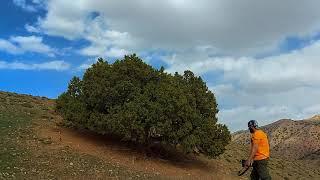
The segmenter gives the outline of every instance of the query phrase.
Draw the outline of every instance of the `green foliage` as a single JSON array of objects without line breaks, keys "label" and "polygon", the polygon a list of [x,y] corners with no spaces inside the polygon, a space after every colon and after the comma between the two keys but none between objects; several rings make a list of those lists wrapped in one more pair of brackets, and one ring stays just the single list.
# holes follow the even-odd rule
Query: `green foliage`
[{"label": "green foliage", "polygon": [[102,134],[111,134],[123,138],[121,140],[135,142],[147,146],[151,144],[156,140],[164,144],[174,147],[181,147],[183,151],[187,153],[199,151],[210,157],[214,157],[222,153],[230,140],[230,133],[225,125],[217,124],[217,120],[216,115],[218,112],[216,100],[213,93],[209,91],[205,83],[200,77],[196,77],[191,71],[185,71],[183,75],[176,73],[173,75],[165,73],[163,67],[157,70],[146,64],[134,54],[130,56],[125,56],[123,60],[118,60],[110,65],[101,58],[86,71],[82,79],[75,77],[71,80],[67,91],[59,96],[57,103],[57,109],[63,116],[67,125],[79,128],[84,128]]}]

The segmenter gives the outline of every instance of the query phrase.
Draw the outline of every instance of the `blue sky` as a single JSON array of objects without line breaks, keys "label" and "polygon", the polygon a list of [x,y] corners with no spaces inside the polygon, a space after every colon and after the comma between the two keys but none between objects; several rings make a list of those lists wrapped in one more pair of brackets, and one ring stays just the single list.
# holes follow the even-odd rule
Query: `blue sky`
[{"label": "blue sky", "polygon": [[[0,70],[0,89],[4,91],[8,91],[49,97],[54,98],[65,89],[69,80],[73,75],[73,73],[66,71],[62,72],[58,72],[54,70],[38,70],[10,69],[4,68]],[[8,39],[13,36],[22,36],[27,37],[33,35],[25,29],[25,24],[36,21],[38,17],[45,15],[45,10],[40,10],[35,13],[31,13],[14,4],[14,2],[9,0],[1,2],[0,11],[0,29],[1,39]],[[9,53],[4,50],[0,51],[0,57],[1,61],[6,61],[7,63],[20,62],[28,64],[45,62],[53,60],[57,58],[65,58],[71,60],[76,57],[65,57],[61,56],[55,57],[49,57],[45,54],[31,52],[27,52],[19,54],[15,54]],[[42,37],[44,43],[54,47],[61,48],[67,47],[71,45],[79,45],[58,37],[52,37],[44,35]]]},{"label": "blue sky", "polygon": [[71,2],[60,0],[3,0],[0,7],[0,90],[55,98],[65,90],[72,76],[80,76],[99,56],[111,62],[122,57],[126,54],[136,53],[147,63],[157,68],[163,65],[168,73],[179,72],[190,69],[205,80],[208,86],[215,94],[218,101],[220,111],[218,115],[220,122],[227,124],[232,131],[243,129],[248,119],[256,119],[263,125],[282,118],[303,119],[319,113],[320,105],[317,99],[320,97],[320,62],[318,58],[320,54],[320,13],[317,8],[320,4],[317,0],[300,1],[296,0],[257,2],[253,0],[243,1],[201,0],[196,3],[190,0],[173,0],[153,2],[138,0],[134,2],[119,0],[87,0]]}]

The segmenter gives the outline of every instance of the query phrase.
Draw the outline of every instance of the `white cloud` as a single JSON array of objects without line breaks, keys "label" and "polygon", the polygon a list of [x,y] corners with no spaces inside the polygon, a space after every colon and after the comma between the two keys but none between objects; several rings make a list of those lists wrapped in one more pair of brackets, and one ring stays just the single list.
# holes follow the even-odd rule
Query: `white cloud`
[{"label": "white cloud", "polygon": [[213,73],[212,79],[218,79],[218,83],[207,77],[210,88],[216,95],[220,107],[219,119],[226,124],[233,130],[238,130],[246,127],[247,120],[256,119],[264,124],[283,118],[301,119],[309,117],[315,114],[320,114],[320,105],[319,101],[320,93],[320,70],[320,63],[319,59],[320,55],[320,41],[316,41],[304,48],[288,53],[259,59],[250,57],[211,57],[206,53],[202,53],[196,49],[186,52],[177,53],[163,59],[171,66],[167,71],[172,73],[176,71],[180,72],[189,69],[199,75],[203,75]]},{"label": "white cloud", "polygon": [[42,42],[43,41],[42,37],[30,36],[26,37],[20,36],[14,36],[16,37],[11,37],[10,40],[19,44],[20,48],[24,50],[25,51],[35,52],[42,53],[52,53],[53,51],[54,50],[47,45]]},{"label": "white cloud", "polygon": [[49,56],[54,56],[56,50],[47,45],[43,43],[43,41],[42,37],[34,36],[13,36],[8,40],[0,39],[0,50],[2,50],[12,54],[20,54],[26,52],[34,52],[39,53],[46,54]]},{"label": "white cloud", "polygon": [[[240,55],[247,55],[274,49],[280,41],[289,36],[309,36],[320,29],[320,13],[318,9],[320,2],[316,0],[301,1],[299,0],[285,0],[280,2],[275,0],[260,2],[253,0],[249,0],[233,2],[221,0],[179,1],[171,0],[151,2],[144,0],[131,1],[117,0],[104,1],[102,0],[88,0],[76,1],[72,3],[64,0],[57,0],[53,1],[49,1],[47,6],[48,12],[45,17],[39,19],[38,23],[42,30],[49,34],[61,36],[71,39],[78,38],[84,38],[88,34],[88,30],[98,34],[99,30],[108,31],[125,32],[140,42],[134,46],[142,49],[146,47],[151,48],[174,49],[172,50],[193,48],[197,46],[209,45],[214,47],[221,52],[225,54]],[[104,28],[100,28],[96,33],[94,22],[96,18],[94,14],[98,15],[99,22],[105,24]]]},{"label": "white cloud", "polygon": [[124,57],[124,55],[130,54],[128,53],[130,52],[124,49],[111,48],[105,53],[107,57],[118,57],[116,58]]},{"label": "white cloud", "polygon": [[[289,36],[308,38],[312,36],[320,30],[320,1],[314,0],[303,1],[297,0],[285,0],[281,1],[271,0],[262,2],[254,0],[235,1],[213,0],[188,1],[174,0],[153,1],[141,0],[134,1],[114,0],[107,1],[99,0],[82,0],[71,3],[64,0],[48,1],[47,7],[48,13],[28,28],[31,32],[38,30],[49,35],[60,36],[70,40],[79,39],[85,39],[90,43],[87,47],[80,49],[79,53],[89,56],[120,56],[128,52],[135,52],[160,50],[167,52],[175,52],[172,56],[162,57],[169,66],[168,72],[181,72],[186,69],[190,69],[200,75],[213,72],[218,77],[211,77],[219,80],[219,85],[209,79],[212,91],[216,93],[221,110],[219,116],[222,122],[226,122],[233,130],[245,126],[248,119],[257,119],[265,123],[281,118],[298,118],[307,116],[320,111],[317,100],[320,96],[320,74],[318,70],[320,66],[318,59],[320,55],[320,41],[315,42],[300,50],[265,58],[253,58],[258,54],[263,54],[277,50],[279,43]],[[87,68],[90,63],[83,63],[80,68]]]},{"label": "white cloud", "polygon": [[[309,103],[303,107],[296,106],[295,104],[283,103],[284,101],[281,102],[284,104],[276,105],[271,105],[251,106],[247,106],[243,105],[232,108],[227,109],[221,109],[218,115],[221,122],[227,124],[230,129],[234,131],[247,128],[247,122],[252,119],[256,119],[261,126],[268,124],[280,119],[292,119],[297,120],[309,118],[320,113],[320,106],[318,102]],[[303,94],[294,94],[302,98]],[[296,98],[299,99],[294,102],[299,103],[300,98]],[[265,100],[262,97],[261,100]],[[319,96],[319,92],[317,95]],[[319,91],[319,89],[316,90]]]},{"label": "white cloud", "polygon": [[130,39],[129,35],[127,33],[123,33],[115,31],[101,31],[102,27],[97,26],[95,30],[88,32],[87,36],[85,38],[91,42],[89,46],[84,48],[80,50],[80,54],[90,56],[98,56],[117,57],[121,57],[130,52],[125,48],[129,48],[128,44],[130,43],[129,39]]},{"label": "white cloud", "polygon": [[85,64],[82,64],[76,69],[80,71],[82,70],[89,69],[87,68],[91,67],[92,64],[88,64],[84,63]]},{"label": "white cloud", "polygon": [[112,31],[98,32],[101,31],[100,26],[99,28],[93,29],[88,34],[85,38],[91,42],[90,46],[84,48],[80,50],[80,53],[84,55],[91,56],[97,56],[118,57],[122,57],[127,54],[129,54],[129,51],[125,48],[129,48],[129,44],[132,42],[128,33],[123,33],[115,31]]},{"label": "white cloud", "polygon": [[22,52],[22,50],[10,42],[6,40],[0,39],[0,50],[2,50],[12,54],[17,54]]},{"label": "white cloud", "polygon": [[34,0],[27,2],[27,0],[13,0],[13,3],[17,6],[21,8],[26,11],[31,12],[35,12],[39,10],[37,9],[43,8],[46,1],[47,0]]},{"label": "white cloud", "polygon": [[40,33],[41,31],[37,28],[28,24],[27,25],[26,23],[25,28],[28,32],[35,33]]},{"label": "white cloud", "polygon": [[13,0],[13,3],[18,6],[27,11],[31,12],[35,12],[36,10],[36,8],[35,7],[31,5],[27,5],[26,0]]},{"label": "white cloud", "polygon": [[[320,113],[320,110],[318,98],[320,98],[319,87],[314,88],[300,87],[298,89],[286,92],[269,94],[253,95],[245,91],[240,89],[236,89],[232,92],[217,93],[218,102],[222,102],[225,107],[220,107],[219,117],[221,122],[225,123],[233,130],[237,130],[241,129],[246,128],[246,122],[251,119],[256,119],[263,125],[273,122],[276,120],[284,118],[298,119],[302,119],[307,118]],[[213,92],[216,89],[212,88]]]},{"label": "white cloud", "polygon": [[125,50],[128,48],[129,49],[134,49],[132,44],[134,40],[132,38],[129,34],[125,32],[111,31],[105,31],[102,24],[94,22],[95,26],[89,26],[88,31],[86,31],[87,35],[86,34],[85,39],[89,40],[91,42],[90,46],[87,47],[80,50],[80,53],[84,55],[93,56],[98,56],[117,57],[121,57],[129,53],[129,50]]},{"label": "white cloud", "polygon": [[[320,71],[318,71],[320,64],[318,57],[320,57],[320,41],[317,41],[312,44],[302,49],[294,51],[290,53],[258,59],[250,57],[242,57],[238,58],[232,57],[209,57],[201,53],[192,53],[194,54],[185,53],[175,54],[163,59],[171,66],[167,71],[172,72],[176,71],[181,72],[186,69],[190,69],[198,74],[203,74],[207,72],[214,71],[223,73],[223,80],[226,82],[236,82],[237,84],[251,93],[268,93],[286,91],[303,86],[312,86],[317,85],[320,81]],[[187,60],[192,58],[196,61]]]},{"label": "white cloud", "polygon": [[91,58],[93,59],[89,59],[83,63],[78,66],[77,70],[79,71],[84,70],[90,67],[91,67],[91,65],[95,63],[96,61],[97,63],[98,58]]},{"label": "white cloud", "polygon": [[286,119],[290,118],[291,119],[298,120],[302,119],[309,118],[316,114],[319,114],[320,110],[319,105],[312,106],[303,108],[304,109],[298,109],[293,106],[281,106],[274,105],[276,106],[264,106],[260,107],[248,106],[243,106],[230,109],[222,109],[219,113],[219,118],[223,123],[227,124],[232,132],[242,129],[247,129],[247,122],[252,119],[254,119],[258,121],[259,126],[266,125],[280,119]]},{"label": "white cloud", "polygon": [[51,70],[62,71],[67,70],[70,68],[70,64],[65,62],[66,61],[52,61],[41,63],[34,63],[34,64],[19,62],[14,62],[0,61],[0,69],[4,69],[19,70]]},{"label": "white cloud", "polygon": [[[48,33],[54,35],[61,35],[69,39],[82,38],[87,40],[91,43],[89,46],[84,48],[79,51],[80,54],[90,56],[99,56],[116,57],[120,57],[129,52],[127,48],[133,49],[133,40],[131,36],[126,32],[120,32],[112,30],[107,30],[107,26],[105,20],[101,16],[97,16],[91,21],[84,21],[84,22],[77,20],[60,22],[59,20],[54,23],[50,22],[49,24],[43,24],[42,29],[48,29]],[[48,28],[52,25],[59,28],[64,28],[62,29],[58,29]],[[74,29],[75,26],[78,29]]]},{"label": "white cloud", "polygon": [[47,62],[39,64],[34,64],[35,69],[38,69],[43,70],[41,69],[55,70],[59,71],[68,70],[70,68],[70,64],[67,63],[63,61],[49,61],[51,62]]}]

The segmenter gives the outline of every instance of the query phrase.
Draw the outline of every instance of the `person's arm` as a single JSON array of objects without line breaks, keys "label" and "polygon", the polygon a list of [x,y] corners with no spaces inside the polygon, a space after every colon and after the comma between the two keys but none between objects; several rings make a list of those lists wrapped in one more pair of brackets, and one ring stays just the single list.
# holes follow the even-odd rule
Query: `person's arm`
[{"label": "person's arm", "polygon": [[258,144],[252,142],[251,147],[250,154],[247,160],[245,165],[248,167],[252,164],[254,156],[256,153],[258,148]]}]

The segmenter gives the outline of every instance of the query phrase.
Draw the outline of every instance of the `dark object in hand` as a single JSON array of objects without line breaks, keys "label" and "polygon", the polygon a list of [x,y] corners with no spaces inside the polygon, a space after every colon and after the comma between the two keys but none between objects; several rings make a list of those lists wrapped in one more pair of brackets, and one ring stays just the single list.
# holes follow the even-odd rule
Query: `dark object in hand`
[{"label": "dark object in hand", "polygon": [[249,165],[249,167],[245,165],[246,161],[247,160],[240,160],[241,166],[242,164],[242,168],[239,172],[238,170],[238,176],[240,176],[244,174],[250,167]]}]

